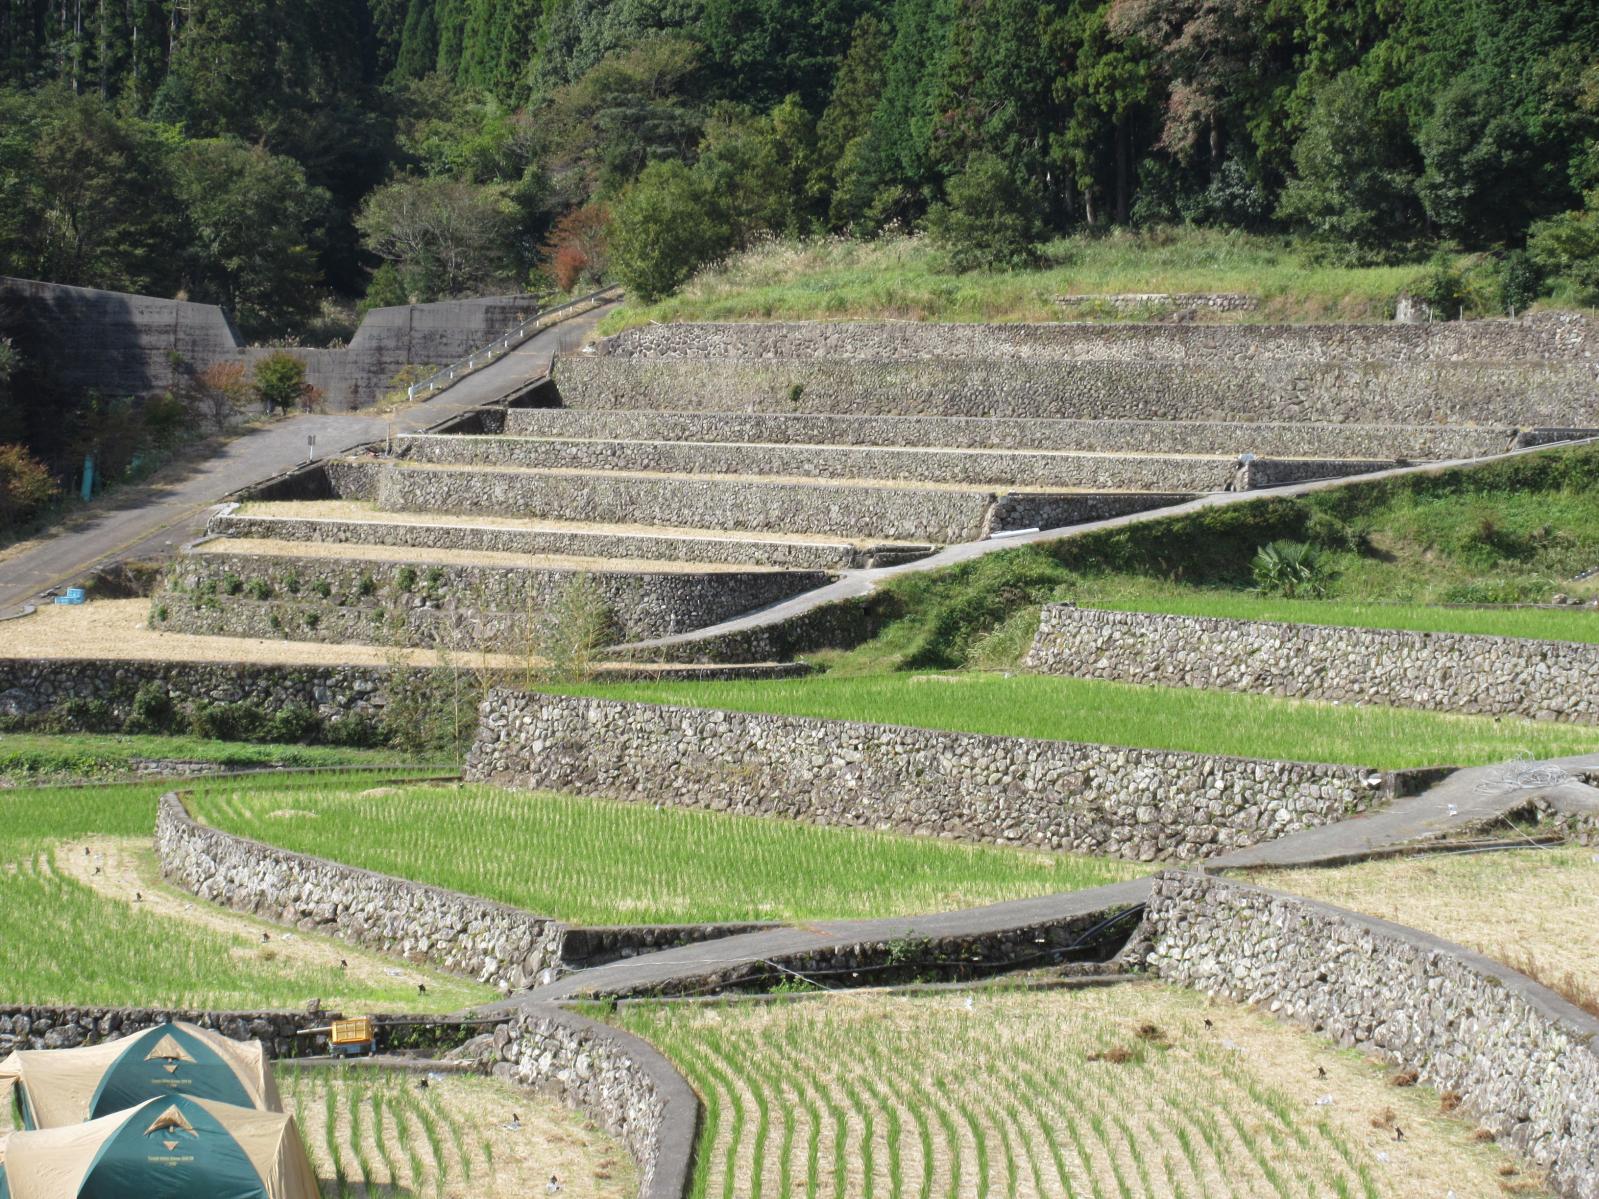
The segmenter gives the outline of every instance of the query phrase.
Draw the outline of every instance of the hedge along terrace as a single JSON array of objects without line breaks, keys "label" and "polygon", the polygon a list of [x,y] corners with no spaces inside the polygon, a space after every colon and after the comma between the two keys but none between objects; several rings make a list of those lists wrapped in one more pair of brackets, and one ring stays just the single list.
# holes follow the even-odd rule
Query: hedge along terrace
[{"label": "hedge along terrace", "polygon": [[[454,1010],[494,996],[494,991],[337,944],[313,953],[298,934],[287,946],[277,930],[265,942],[256,923],[193,902],[186,894],[168,904],[164,886],[144,887],[147,848],[162,785],[145,784],[80,788],[21,788],[2,793],[0,834],[0,1004],[147,1006],[223,1010],[301,1009],[312,996],[339,1010]],[[249,790],[270,811],[289,807],[306,777],[251,778]],[[338,785],[359,792],[395,776],[385,774],[340,776]],[[140,879],[129,881],[114,858],[137,858]],[[417,981],[426,981],[427,996],[418,995]],[[198,783],[194,793],[203,795],[210,784]]]},{"label": "hedge along terrace", "polygon": [[1275,497],[1022,547],[942,570],[892,579],[864,603],[877,635],[848,653],[830,652],[815,656],[834,670],[866,671],[1014,665],[1031,643],[1040,603],[1052,601],[1127,608],[1183,602],[1241,607],[1261,601],[1252,564],[1261,547],[1284,539],[1313,547],[1319,594],[1290,618],[1310,621],[1310,605],[1326,603],[1324,623],[1343,623],[1357,606],[1412,605],[1403,627],[1586,641],[1598,621],[1579,611],[1445,611],[1429,605],[1543,603],[1558,595],[1599,597],[1599,576],[1583,581],[1576,577],[1599,566],[1599,446],[1585,445],[1533,453],[1486,465],[1347,484],[1301,497]]},{"label": "hedge along terrace", "polygon": [[1290,761],[1349,763],[1390,770],[1435,765],[1478,765],[1501,761],[1526,750],[1539,759],[1599,751],[1599,730],[1553,727],[1534,721],[1461,716],[1385,708],[1358,708],[1254,696],[1048,677],[971,672],[954,674],[912,673],[872,676],[827,675],[777,682],[591,684],[547,690],[608,699],[883,724],[1002,736],[1121,745]]},{"label": "hedge along terrace", "polygon": [[295,789],[261,792],[249,787],[206,789],[187,799],[192,816],[212,826],[288,849],[489,899],[573,923],[638,924],[871,917],[950,909],[1089,887],[1135,877],[1138,867],[1106,860],[964,846],[922,838],[805,825],[782,820],[679,810],[478,786],[412,786],[374,790],[315,781]]}]

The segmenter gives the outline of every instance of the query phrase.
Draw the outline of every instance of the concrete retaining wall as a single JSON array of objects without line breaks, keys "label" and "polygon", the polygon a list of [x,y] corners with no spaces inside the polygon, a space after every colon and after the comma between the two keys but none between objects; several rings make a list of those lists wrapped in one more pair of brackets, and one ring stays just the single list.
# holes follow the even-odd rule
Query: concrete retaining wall
[{"label": "concrete retaining wall", "polygon": [[479,628],[478,639],[496,640],[495,629],[526,642],[558,607],[566,591],[581,577],[606,607],[610,639],[629,640],[666,636],[705,627],[829,583],[832,576],[819,572],[765,570],[593,571],[565,568],[408,564],[389,561],[211,553],[180,555],[152,602],[153,626],[180,632],[289,639],[386,642],[384,636],[402,632],[404,644],[431,645],[450,629]]},{"label": "concrete retaining wall", "polygon": [[919,416],[1390,424],[1599,426],[1599,363],[1570,361],[1488,362],[1417,361],[1305,362],[1282,361],[1230,362],[1224,356],[1190,361],[914,359],[762,358],[752,352],[749,357],[647,358],[576,356],[558,360],[555,376],[563,405],[577,409],[863,413]]},{"label": "concrete retaining wall", "polygon": [[[413,436],[402,439],[402,455],[414,461],[439,464],[617,471],[653,471],[688,474],[901,481],[982,486],[1180,492],[1222,491],[1231,488],[1238,470],[1233,458],[1192,455],[1144,455],[889,447],[784,445],[658,441],[552,440],[502,436]],[[1260,458],[1249,466],[1249,476],[1256,487],[1374,471],[1392,465],[1391,461],[1329,461]]]},{"label": "concrete retaining wall", "polygon": [[1064,604],[1047,606],[1025,666],[1042,673],[1134,683],[1248,692],[1324,700],[1599,724],[1599,645],[1476,635],[1310,625],[1083,609]]},{"label": "concrete retaining wall", "polygon": [[1251,1003],[1330,1035],[1342,1045],[1365,1047],[1418,1071],[1423,1082],[1460,1095],[1463,1109],[1544,1171],[1559,1192],[1574,1199],[1599,1198],[1599,1021],[1513,970],[1465,949],[1403,927],[1243,884],[1194,874],[1168,873],[1157,878],[1145,919],[1154,943],[1148,965],[1163,978],[1232,1000]]},{"label": "concrete retaining wall", "polygon": [[208,901],[356,943],[507,989],[523,989],[558,962],[559,924],[497,903],[274,848],[197,824],[175,795],[166,795],[159,804],[154,846],[166,880]]},{"label": "concrete retaining wall", "polygon": [[[115,395],[140,395],[172,388],[189,374],[223,362],[253,363],[277,349],[245,346],[223,310],[215,306],[0,277],[0,293],[23,297],[38,343],[46,349],[49,370],[63,385]],[[377,399],[401,367],[413,364],[446,364],[469,353],[537,311],[536,297],[519,295],[376,309],[367,314],[346,349],[296,348],[287,351],[306,363],[309,381],[323,390],[330,406],[341,408]]]},{"label": "concrete retaining wall", "polygon": [[510,409],[504,413],[503,432],[530,437],[827,445],[924,446],[975,449],[1200,454],[1234,457],[1246,451],[1265,457],[1441,460],[1486,456],[1506,451],[1519,432],[1513,427],[1455,428],[1431,426],[1049,419],[1031,419],[707,412],[668,412],[633,410]]},{"label": "concrete retaining wall", "polygon": [[1141,860],[1201,857],[1339,820],[1387,796],[1390,780],[1379,772],[1358,767],[1274,762],[1122,747],[972,735],[909,728],[498,691],[484,703],[478,733],[466,770],[470,778],[530,789],[574,790],[586,794],[987,842],[1106,854]]}]

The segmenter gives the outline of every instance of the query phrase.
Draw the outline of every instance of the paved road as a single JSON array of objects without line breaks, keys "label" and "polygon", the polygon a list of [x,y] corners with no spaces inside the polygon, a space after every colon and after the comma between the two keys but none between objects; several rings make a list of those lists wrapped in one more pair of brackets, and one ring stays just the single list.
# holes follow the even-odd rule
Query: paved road
[{"label": "paved road", "polygon": [[[1152,879],[1146,879],[965,910],[897,918],[825,922],[763,930],[634,957],[576,973],[476,1011],[508,1014],[528,1006],[580,997],[624,994],[670,982],[683,993],[691,993],[709,976],[824,949],[840,949],[898,939],[953,937],[1024,930],[1146,902]],[[1457,771],[1420,796],[1401,800],[1381,810],[1190,865],[1205,870],[1267,866],[1296,867],[1327,865],[1480,828],[1495,817],[1522,806],[1530,796],[1528,767],[1558,767],[1575,774],[1599,770],[1599,753],[1554,760]]]},{"label": "paved road", "polygon": [[295,416],[230,441],[220,453],[159,485],[124,488],[94,505],[78,525],[0,564],[0,618],[15,614],[46,591],[77,583],[96,569],[120,560],[162,558],[202,533],[211,508],[228,495],[290,469],[307,459],[307,437],[316,437],[316,455],[324,458],[385,437],[391,427],[395,433],[419,431],[468,409],[496,400],[548,372],[554,352],[574,346],[609,312],[609,307],[576,316],[533,336],[512,353],[428,400],[387,417],[356,414]]}]

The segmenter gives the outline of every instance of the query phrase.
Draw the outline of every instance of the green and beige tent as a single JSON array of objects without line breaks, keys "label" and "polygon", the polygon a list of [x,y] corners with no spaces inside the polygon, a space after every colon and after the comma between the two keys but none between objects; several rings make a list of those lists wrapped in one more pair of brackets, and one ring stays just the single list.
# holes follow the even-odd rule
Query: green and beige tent
[{"label": "green and beige tent", "polygon": [[179,1095],[148,1100],[132,1108],[79,1125],[11,1133],[0,1149],[0,1199],[319,1199],[318,1183],[292,1116]]},{"label": "green and beige tent", "polygon": [[261,1042],[236,1042],[217,1033],[188,1024],[178,1023],[155,1026],[123,1039],[67,1050],[17,1051],[0,1063],[0,1110],[14,1099],[24,1130],[48,1129],[77,1124],[120,1111],[152,1098],[186,1095],[236,1106],[278,1112],[282,1107]]}]

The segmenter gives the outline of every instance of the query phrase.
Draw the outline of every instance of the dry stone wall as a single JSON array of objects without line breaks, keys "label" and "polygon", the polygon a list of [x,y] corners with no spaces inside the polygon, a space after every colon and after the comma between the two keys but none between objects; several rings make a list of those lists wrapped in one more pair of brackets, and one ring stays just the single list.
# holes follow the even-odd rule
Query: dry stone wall
[{"label": "dry stone wall", "polygon": [[476,642],[526,643],[558,605],[563,594],[581,575],[606,607],[614,640],[646,639],[699,629],[826,584],[833,576],[820,572],[761,570],[581,570],[462,565],[413,566],[395,562],[199,553],[180,556],[169,574],[167,585],[153,600],[153,624],[166,630],[190,633],[319,641],[399,641],[413,645],[452,644],[457,633]]},{"label": "dry stone wall", "polygon": [[1248,451],[1264,457],[1340,459],[1408,458],[1426,460],[1480,457],[1505,452],[1519,435],[1515,427],[1461,428],[1426,426],[1191,421],[1182,423],[1120,420],[937,417],[620,410],[600,411],[528,408],[505,411],[503,431],[514,436],[661,441],[693,441],[820,445],[933,446],[969,449],[1235,455]]},{"label": "dry stone wall", "polygon": [[682,357],[876,359],[989,358],[1062,362],[1085,359],[1180,362],[1289,360],[1331,362],[1431,362],[1533,360],[1590,361],[1599,345],[1593,322],[1582,315],[1553,313],[1519,319],[1422,324],[1164,325],[1110,324],[948,324],[925,322],[744,322],[651,324],[628,330],[599,344],[598,353],[619,357],[668,359]]},{"label": "dry stone wall", "polygon": [[221,832],[194,822],[176,795],[166,795],[159,803],[155,843],[164,878],[200,898],[306,930],[320,932],[507,989],[523,989],[559,963],[559,923],[485,900],[294,853]]},{"label": "dry stone wall", "polygon": [[1238,1002],[1255,1004],[1324,1033],[1346,1046],[1363,1046],[1418,1071],[1423,1082],[1460,1095],[1464,1109],[1544,1171],[1560,1193],[1573,1199],[1599,1199],[1599,1021],[1508,967],[1425,934],[1299,898],[1204,875],[1170,872],[1157,877],[1146,914],[1150,969],[1169,980]]},{"label": "dry stone wall", "polygon": [[478,736],[467,764],[468,778],[524,788],[578,793],[986,842],[1105,854],[1140,860],[1202,857],[1339,820],[1386,797],[1391,782],[1380,772],[1358,767],[1277,762],[1099,745],[971,735],[909,728],[544,695],[496,690],[482,706]]},{"label": "dry stone wall", "polygon": [[[933,447],[814,446],[724,443],[533,439],[499,436],[422,436],[405,438],[403,453],[410,460],[437,464],[502,466],[565,470],[652,471],[705,475],[884,480],[977,486],[1182,492],[1222,491],[1232,486],[1237,470],[1234,458],[1223,456],[971,450]],[[1248,467],[1252,486],[1266,486],[1367,472],[1391,465],[1391,461],[1320,461],[1259,458]]]},{"label": "dry stone wall", "polygon": [[272,1058],[298,1057],[312,1041],[295,1034],[311,1028],[324,1028],[338,1013],[312,1008],[299,1012],[234,1012],[137,1008],[20,1006],[0,1006],[0,1058],[16,1050],[68,1049],[127,1037],[151,1027],[180,1021],[216,1031],[236,1041],[261,1040]]},{"label": "dry stone wall", "polygon": [[1224,354],[1189,361],[1053,360],[1046,358],[765,358],[752,352],[748,357],[631,357],[619,354],[566,357],[557,362],[555,377],[563,405],[585,410],[688,409],[697,411],[837,414],[868,413],[917,416],[1325,423],[1533,425],[1599,427],[1599,362],[1577,361],[1232,361]]},{"label": "dry stone wall", "polygon": [[1599,675],[1599,645],[1450,633],[1312,625],[1100,610],[1047,604],[1025,666],[1042,673],[1134,683],[1259,693],[1350,703],[1364,703],[1599,724],[1599,697],[1593,682]]},{"label": "dry stone wall", "polygon": [[586,1112],[623,1143],[640,1169],[640,1199],[682,1199],[689,1191],[700,1105],[691,1087],[660,1053],[636,1036],[554,1007],[540,1006],[519,1011],[510,1023],[497,1030],[493,1041],[499,1060],[494,1073]]}]

